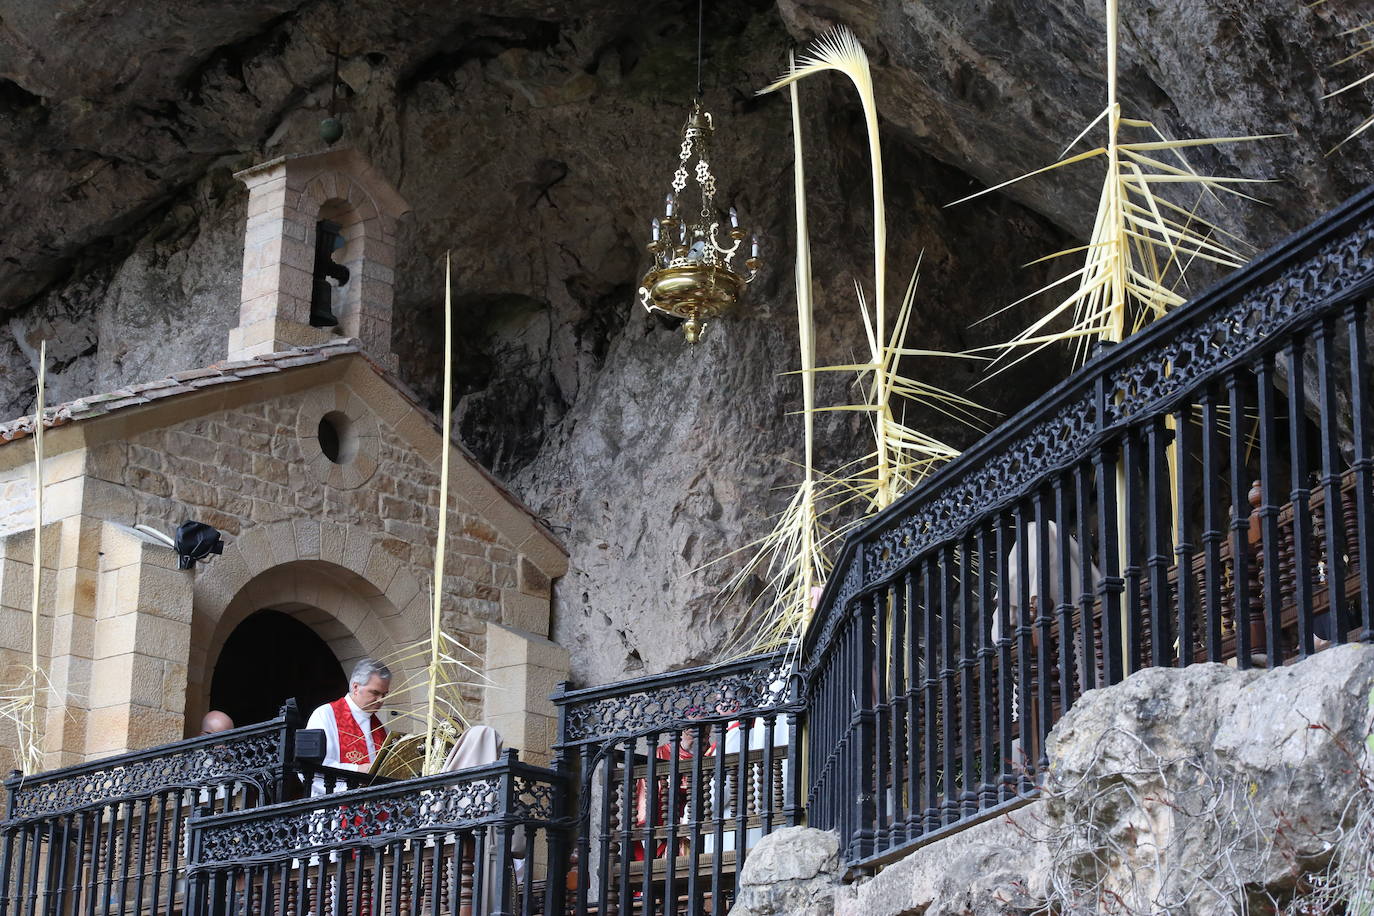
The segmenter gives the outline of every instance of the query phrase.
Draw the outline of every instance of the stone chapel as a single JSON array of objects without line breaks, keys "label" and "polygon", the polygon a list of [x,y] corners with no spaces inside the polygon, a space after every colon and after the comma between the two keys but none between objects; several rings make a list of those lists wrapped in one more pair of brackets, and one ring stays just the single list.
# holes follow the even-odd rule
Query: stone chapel
[{"label": "stone chapel", "polygon": [[[396,223],[410,208],[397,192],[356,150],[340,150],[271,160],[237,174],[249,193],[239,317],[221,362],[48,408],[44,417],[42,580],[39,653],[50,687],[40,695],[44,768],[59,767],[195,735],[207,709],[224,709],[241,725],[273,717],[283,699],[296,695],[303,709],[340,695],[351,664],[366,654],[388,660],[428,635],[441,450],[440,423],[396,377],[390,344]],[[447,572],[442,584],[444,628],[466,645],[487,683],[471,687],[467,705],[532,763],[548,763],[556,723],[548,696],[568,672],[568,653],[549,639],[551,587],[567,568],[567,552],[540,520],[455,441],[451,461]],[[9,684],[29,657],[36,470],[30,416],[0,425],[0,678]],[[211,525],[223,535],[225,551],[182,571],[174,551],[134,525],[170,532],[187,519]],[[338,328],[312,326],[310,314],[320,233],[331,232],[332,262],[346,269],[347,281],[330,291]],[[402,661],[392,687],[404,684],[422,663]]]}]

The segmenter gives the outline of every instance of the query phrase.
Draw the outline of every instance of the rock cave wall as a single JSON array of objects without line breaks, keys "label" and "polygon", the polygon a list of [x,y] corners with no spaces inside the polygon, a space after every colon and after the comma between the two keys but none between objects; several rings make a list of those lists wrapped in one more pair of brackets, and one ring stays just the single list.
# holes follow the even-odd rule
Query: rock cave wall
[{"label": "rock cave wall", "polygon": [[[38,340],[49,339],[51,402],[220,360],[236,315],[246,194],[231,173],[272,156],[317,149],[337,50],[346,136],[394,181],[416,210],[401,230],[394,345],[404,378],[433,406],[439,405],[442,253],[451,249],[457,269],[459,422],[464,441],[563,536],[573,557],[556,595],[556,637],[573,651],[574,677],[587,684],[709,660],[742,610],[717,594],[739,558],[702,567],[764,533],[799,457],[795,349],[791,270],[791,120],[784,97],[751,94],[779,73],[788,49],[838,22],[856,30],[874,60],[888,182],[890,287],[901,288],[921,254],[920,304],[909,338],[921,346],[964,348],[1005,339],[1025,324],[1025,310],[970,328],[974,320],[1046,282],[1047,272],[1020,266],[1087,233],[1097,179],[1067,171],[949,211],[948,201],[1051,161],[1103,104],[1101,6],[1079,0],[867,0],[707,3],[706,105],[717,114],[720,197],[764,233],[768,263],[744,310],[693,348],[634,303],[648,222],[664,193],[695,76],[695,3],[593,0],[560,6],[526,0],[469,3],[288,0],[249,4],[219,0],[155,12],[108,1],[39,3],[0,1],[0,193],[6,219],[0,250],[0,411],[14,416],[32,408]],[[1360,17],[1353,3],[1309,7],[1288,0],[1123,0],[1123,105],[1177,136],[1289,133],[1281,139],[1198,154],[1199,168],[1278,180],[1259,192],[1273,205],[1231,208],[1223,225],[1262,248],[1370,181],[1370,137],[1323,156],[1369,109],[1368,93],[1321,102],[1322,92],[1355,75],[1339,32]],[[849,361],[862,344],[852,282],[867,275],[869,220],[866,147],[855,99],[838,79],[803,85],[821,361]],[[1067,371],[1067,355],[1053,353],[975,392],[990,407],[1012,412]],[[838,415],[822,424],[822,460],[832,466],[862,453],[864,424]],[[978,380],[970,364],[913,365],[912,372],[960,390]],[[930,416],[931,431],[963,446],[978,434]],[[827,379],[822,398],[848,398],[844,381]]]}]

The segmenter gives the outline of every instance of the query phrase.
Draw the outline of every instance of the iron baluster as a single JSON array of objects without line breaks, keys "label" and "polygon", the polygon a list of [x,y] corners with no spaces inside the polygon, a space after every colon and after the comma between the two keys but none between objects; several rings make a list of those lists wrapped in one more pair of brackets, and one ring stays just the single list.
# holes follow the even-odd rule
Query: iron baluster
[{"label": "iron baluster", "polygon": [[1196,617],[1195,601],[1193,524],[1190,509],[1191,502],[1189,495],[1194,488],[1191,457],[1194,453],[1196,436],[1192,427],[1192,401],[1183,401],[1173,415],[1175,428],[1175,485],[1171,488],[1173,497],[1175,541],[1173,556],[1177,579],[1176,593],[1178,646],[1175,658],[1179,668],[1195,662],[1200,647],[1195,645]]},{"label": "iron baluster", "polygon": [[1262,591],[1267,665],[1272,668],[1282,664],[1285,658],[1280,619],[1281,612],[1283,567],[1281,562],[1279,521],[1280,505],[1275,502],[1279,477],[1277,446],[1275,391],[1275,363],[1272,354],[1265,354],[1253,364],[1256,377],[1259,434],[1261,503],[1258,509],[1261,533],[1261,556],[1260,565],[1263,575]]},{"label": "iron baluster", "polygon": [[1238,370],[1227,374],[1226,382],[1231,423],[1230,450],[1232,483],[1231,538],[1232,575],[1237,659],[1237,666],[1243,670],[1251,667],[1253,650],[1251,642],[1252,632],[1250,617],[1250,575],[1248,490],[1243,425],[1245,398]]},{"label": "iron baluster", "polygon": [[[1146,427],[1147,533],[1146,562],[1150,592],[1149,608],[1140,607],[1140,617],[1148,619],[1150,630],[1150,664],[1157,667],[1170,666],[1173,649],[1169,573],[1172,546],[1170,530],[1172,485],[1167,447],[1170,436],[1165,424],[1165,416],[1153,417]],[[1181,654],[1192,633],[1180,631],[1178,635]]]},{"label": "iron baluster", "polygon": [[961,713],[959,731],[962,741],[960,752],[963,788],[958,818],[970,817],[977,811],[978,795],[975,774],[974,678],[976,661],[976,644],[972,594],[975,580],[973,548],[971,538],[965,538],[960,545],[961,552],[959,562],[961,577],[958,636],[960,648],[959,659],[960,680],[958,688]]},{"label": "iron baluster", "polygon": [[959,803],[956,785],[958,738],[957,733],[958,709],[955,696],[955,679],[957,673],[954,642],[954,597],[952,592],[957,569],[953,544],[944,546],[940,553],[940,560],[938,616],[940,649],[938,671],[940,688],[939,699],[942,729],[941,742],[943,753],[942,794],[939,819],[940,826],[955,822],[959,815]]},{"label": "iron baluster", "polygon": [[[1201,441],[1201,473],[1203,524],[1202,543],[1204,558],[1203,599],[1205,617],[1206,661],[1222,662],[1222,625],[1225,609],[1223,602],[1223,570],[1221,552],[1226,539],[1220,508],[1221,488],[1221,458],[1223,454],[1219,439],[1219,415],[1215,386],[1208,385],[1202,391],[1200,397],[1202,430]],[[1233,422],[1233,435],[1236,428]]]},{"label": "iron baluster", "polygon": [[1356,540],[1359,558],[1359,587],[1362,630],[1360,640],[1367,642],[1374,641],[1374,458],[1370,430],[1370,415],[1368,367],[1368,349],[1366,338],[1367,299],[1361,298],[1351,304],[1344,313],[1348,332],[1351,385],[1350,399],[1353,427],[1352,431],[1354,458],[1351,465],[1356,481],[1355,492]]},{"label": "iron baluster", "polygon": [[1302,659],[1313,653],[1313,613],[1315,582],[1314,551],[1307,448],[1307,427],[1304,361],[1306,356],[1303,333],[1295,332],[1289,339],[1283,351],[1288,377],[1288,432],[1290,455],[1291,488],[1293,557],[1293,596],[1297,609],[1297,625],[1298,655]]},{"label": "iron baluster", "polygon": [[1345,593],[1346,589],[1344,506],[1340,468],[1341,460],[1337,422],[1339,406],[1337,400],[1335,341],[1335,318],[1327,317],[1318,324],[1315,339],[1315,363],[1317,367],[1321,457],[1321,472],[1317,481],[1321,489],[1324,512],[1323,540],[1326,586],[1331,627],[1331,640],[1337,644],[1345,644],[1349,627]]}]

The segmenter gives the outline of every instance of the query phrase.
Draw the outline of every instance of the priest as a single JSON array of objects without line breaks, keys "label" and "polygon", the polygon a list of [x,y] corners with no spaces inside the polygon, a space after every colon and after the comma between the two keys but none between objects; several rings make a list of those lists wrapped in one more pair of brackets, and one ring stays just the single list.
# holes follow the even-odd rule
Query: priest
[{"label": "priest", "polygon": [[[387,666],[372,658],[363,658],[352,671],[347,695],[314,709],[306,728],[323,730],[326,737],[326,752],[322,763],[326,766],[364,772],[368,770],[385,740],[386,734],[378,714],[390,690],[392,675]],[[317,777],[312,788],[312,794],[324,794],[324,781]]]}]

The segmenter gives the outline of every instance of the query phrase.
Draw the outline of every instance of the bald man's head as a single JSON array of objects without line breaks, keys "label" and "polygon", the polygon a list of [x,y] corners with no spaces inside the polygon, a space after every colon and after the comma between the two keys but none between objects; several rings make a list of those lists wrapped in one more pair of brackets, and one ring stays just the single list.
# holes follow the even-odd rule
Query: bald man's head
[{"label": "bald man's head", "polygon": [[207,735],[222,732],[234,728],[234,722],[226,713],[216,710],[212,710],[203,717],[201,735]]}]

